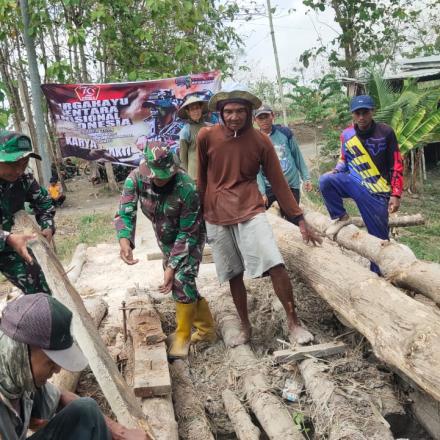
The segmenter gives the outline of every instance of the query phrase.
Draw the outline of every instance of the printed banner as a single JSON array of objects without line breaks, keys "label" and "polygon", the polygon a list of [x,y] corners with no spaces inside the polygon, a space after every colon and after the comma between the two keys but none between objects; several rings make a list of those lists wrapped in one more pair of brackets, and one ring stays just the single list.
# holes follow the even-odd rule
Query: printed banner
[{"label": "printed banner", "polygon": [[172,151],[177,151],[180,131],[185,122],[178,118],[176,112],[181,105],[189,96],[197,96],[207,100],[220,88],[220,71],[204,73],[152,81],[104,84],[46,84],[42,86],[55,122],[56,130],[63,157],[75,156],[87,160],[106,160],[124,165],[137,166],[141,160],[144,147],[148,140],[162,140],[168,142]]}]

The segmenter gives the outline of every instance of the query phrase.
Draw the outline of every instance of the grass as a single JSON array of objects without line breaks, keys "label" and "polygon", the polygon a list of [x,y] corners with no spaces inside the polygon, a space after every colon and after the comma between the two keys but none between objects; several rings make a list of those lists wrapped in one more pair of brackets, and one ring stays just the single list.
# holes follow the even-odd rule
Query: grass
[{"label": "grass", "polygon": [[114,216],[110,213],[96,213],[94,214],[79,216],[71,216],[67,218],[62,218],[57,221],[58,232],[56,235],[56,242],[57,254],[62,263],[70,261],[76,246],[80,243],[84,243],[91,246],[104,242],[111,242],[115,241],[115,234],[112,222]]},{"label": "grass", "polygon": [[[420,259],[427,260],[440,263],[440,169],[438,167],[428,172],[427,178],[420,193],[414,195],[404,192],[399,211],[400,215],[421,213],[424,217],[426,222],[425,225],[411,227],[399,228],[395,237],[396,240],[410,247],[416,256]],[[312,193],[303,194],[314,206],[320,212],[326,213],[326,209],[318,189],[317,180],[317,175],[312,177],[315,189]],[[354,202],[350,200],[346,200],[345,205],[347,212],[352,216],[358,216],[359,212]]]}]

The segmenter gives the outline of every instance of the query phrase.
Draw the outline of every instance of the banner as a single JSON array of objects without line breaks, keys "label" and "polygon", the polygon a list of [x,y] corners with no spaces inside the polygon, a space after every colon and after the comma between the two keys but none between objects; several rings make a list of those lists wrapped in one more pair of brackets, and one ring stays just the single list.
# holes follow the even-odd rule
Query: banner
[{"label": "banner", "polygon": [[129,166],[137,166],[141,160],[144,147],[148,140],[162,140],[168,142],[172,151],[178,151],[179,133],[185,122],[177,117],[176,112],[188,97],[195,96],[208,100],[220,88],[220,71],[204,73],[167,79],[137,82],[102,84],[47,84],[41,85],[55,122],[56,132],[63,157],[75,156],[87,160],[105,160]]}]

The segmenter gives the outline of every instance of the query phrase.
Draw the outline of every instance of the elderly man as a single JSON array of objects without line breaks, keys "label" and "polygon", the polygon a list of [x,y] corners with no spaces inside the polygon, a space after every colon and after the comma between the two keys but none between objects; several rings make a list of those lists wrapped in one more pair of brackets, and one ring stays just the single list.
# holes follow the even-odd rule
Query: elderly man
[{"label": "elderly man", "polygon": [[297,220],[302,235],[305,241],[315,243],[320,240],[313,232],[308,229],[298,205],[285,179],[275,149],[267,136],[252,127],[252,110],[261,107],[261,101],[242,86],[234,86],[219,92],[212,97],[209,103],[210,110],[220,112],[222,124],[202,129],[197,137],[199,165],[197,182],[207,227],[208,241],[211,244],[219,282],[229,281],[231,293],[241,321],[241,332],[232,345],[238,345],[248,342],[251,336],[251,325],[248,318],[247,295],[243,279],[244,272],[253,279],[268,273],[271,277],[275,292],[281,301],[287,314],[289,335],[292,342],[302,344],[310,342],[313,338],[312,334],[302,326],[296,314],[291,283],[266,216],[264,202],[257,185],[257,175],[261,166],[282,208],[290,218]]},{"label": "elderly man", "polygon": [[23,134],[3,130],[0,134],[0,220],[1,224],[0,235],[0,270],[7,279],[26,294],[40,292],[51,293],[40,267],[33,259],[26,246],[27,241],[33,237],[29,235],[10,233],[11,229],[14,223],[14,214],[18,211],[24,209],[25,202],[29,202],[32,209],[45,237],[50,241],[55,231],[54,219],[55,211],[51,199],[46,190],[39,185],[31,173],[26,172],[30,156],[41,161],[40,156],[32,152],[31,140]]},{"label": "elderly man", "polygon": [[[161,293],[166,294],[172,291],[173,298],[176,302],[176,331],[168,338],[169,348],[168,355],[171,359],[187,357],[190,343],[205,341],[211,342],[216,339],[213,320],[207,301],[200,296],[195,280],[198,274],[206,237],[205,229],[203,224],[199,198],[193,180],[181,169],[176,166],[172,153],[166,143],[153,141],[148,144],[145,150],[145,160],[126,178],[115,223],[120,246],[120,256],[126,264],[135,264],[139,261],[134,259],[132,250],[135,242],[135,224],[138,200],[140,202],[142,211],[153,224],[158,244],[163,254],[164,280],[159,289]],[[191,335],[193,325],[197,330]]]},{"label": "elderly man", "polygon": [[[333,171],[320,177],[319,185],[329,214],[335,221],[326,232],[329,237],[333,239],[341,227],[351,222],[344,207],[343,198],[350,198],[355,201],[369,233],[381,239],[388,240],[389,236],[388,218],[390,213],[396,212],[400,205],[400,199],[403,189],[403,162],[400,154],[396,136],[392,128],[384,123],[376,123],[373,118],[374,112],[374,101],[369,95],[361,95],[353,98],[350,105],[354,124],[343,131],[341,135],[341,154],[340,159]],[[380,274],[380,270],[376,264],[372,263],[370,267],[373,272]]]},{"label": "elderly man", "polygon": [[[38,293],[20,297],[8,303],[3,311],[0,327],[0,438],[4,440],[23,440],[27,438],[35,440],[108,440],[112,439],[129,440],[148,440],[146,434],[138,429],[128,429],[102,415],[95,401],[89,398],[80,398],[72,393],[60,390],[46,381],[63,368],[70,371],[80,371],[87,366],[87,360],[73,341],[70,331],[72,313],[57,300],[43,293]],[[27,437],[28,429],[36,431],[33,435]]]},{"label": "elderly man", "polygon": [[[292,132],[288,127],[280,125],[274,125],[274,114],[272,108],[266,105],[264,105],[255,111],[255,120],[260,130],[269,136],[275,148],[283,172],[290,189],[299,205],[300,199],[300,194],[301,178],[304,183],[304,189],[311,192],[312,186],[308,169],[301,152]],[[265,177],[263,171],[258,174],[258,183],[260,191],[265,199],[267,209],[277,200],[273,192],[269,181]],[[289,219],[283,211],[281,211],[282,216],[292,223],[294,219]]]}]

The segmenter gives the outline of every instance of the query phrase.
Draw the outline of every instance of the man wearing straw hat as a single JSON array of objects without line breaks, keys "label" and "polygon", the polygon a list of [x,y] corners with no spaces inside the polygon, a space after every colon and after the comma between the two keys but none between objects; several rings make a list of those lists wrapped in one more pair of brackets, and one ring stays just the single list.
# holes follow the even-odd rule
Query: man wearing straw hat
[{"label": "man wearing straw hat", "polygon": [[291,283],[265,213],[264,202],[257,185],[257,175],[261,166],[265,175],[268,179],[283,211],[290,217],[297,221],[304,240],[315,244],[321,241],[306,225],[303,214],[291,192],[285,179],[275,150],[268,136],[252,127],[252,112],[261,106],[261,101],[243,86],[234,85],[215,94],[209,102],[209,111],[219,111],[222,123],[216,126],[203,128],[197,138],[199,165],[197,182],[207,228],[208,242],[212,247],[218,278],[221,283],[228,281],[233,299],[241,321],[241,331],[232,345],[247,343],[252,335],[247,308],[247,295],[243,279],[244,271],[251,279],[270,274],[275,292],[282,303],[287,315],[290,340],[294,343],[304,344],[313,340],[313,335],[302,326],[296,314]]},{"label": "man wearing straw hat", "polygon": [[208,103],[200,97],[192,96],[185,101],[177,113],[178,117],[184,120],[187,122],[180,132],[180,142],[179,155],[182,167],[186,170],[190,177],[196,180],[197,178],[197,166],[196,143],[197,135],[201,128],[209,125],[204,119],[208,112]]}]

